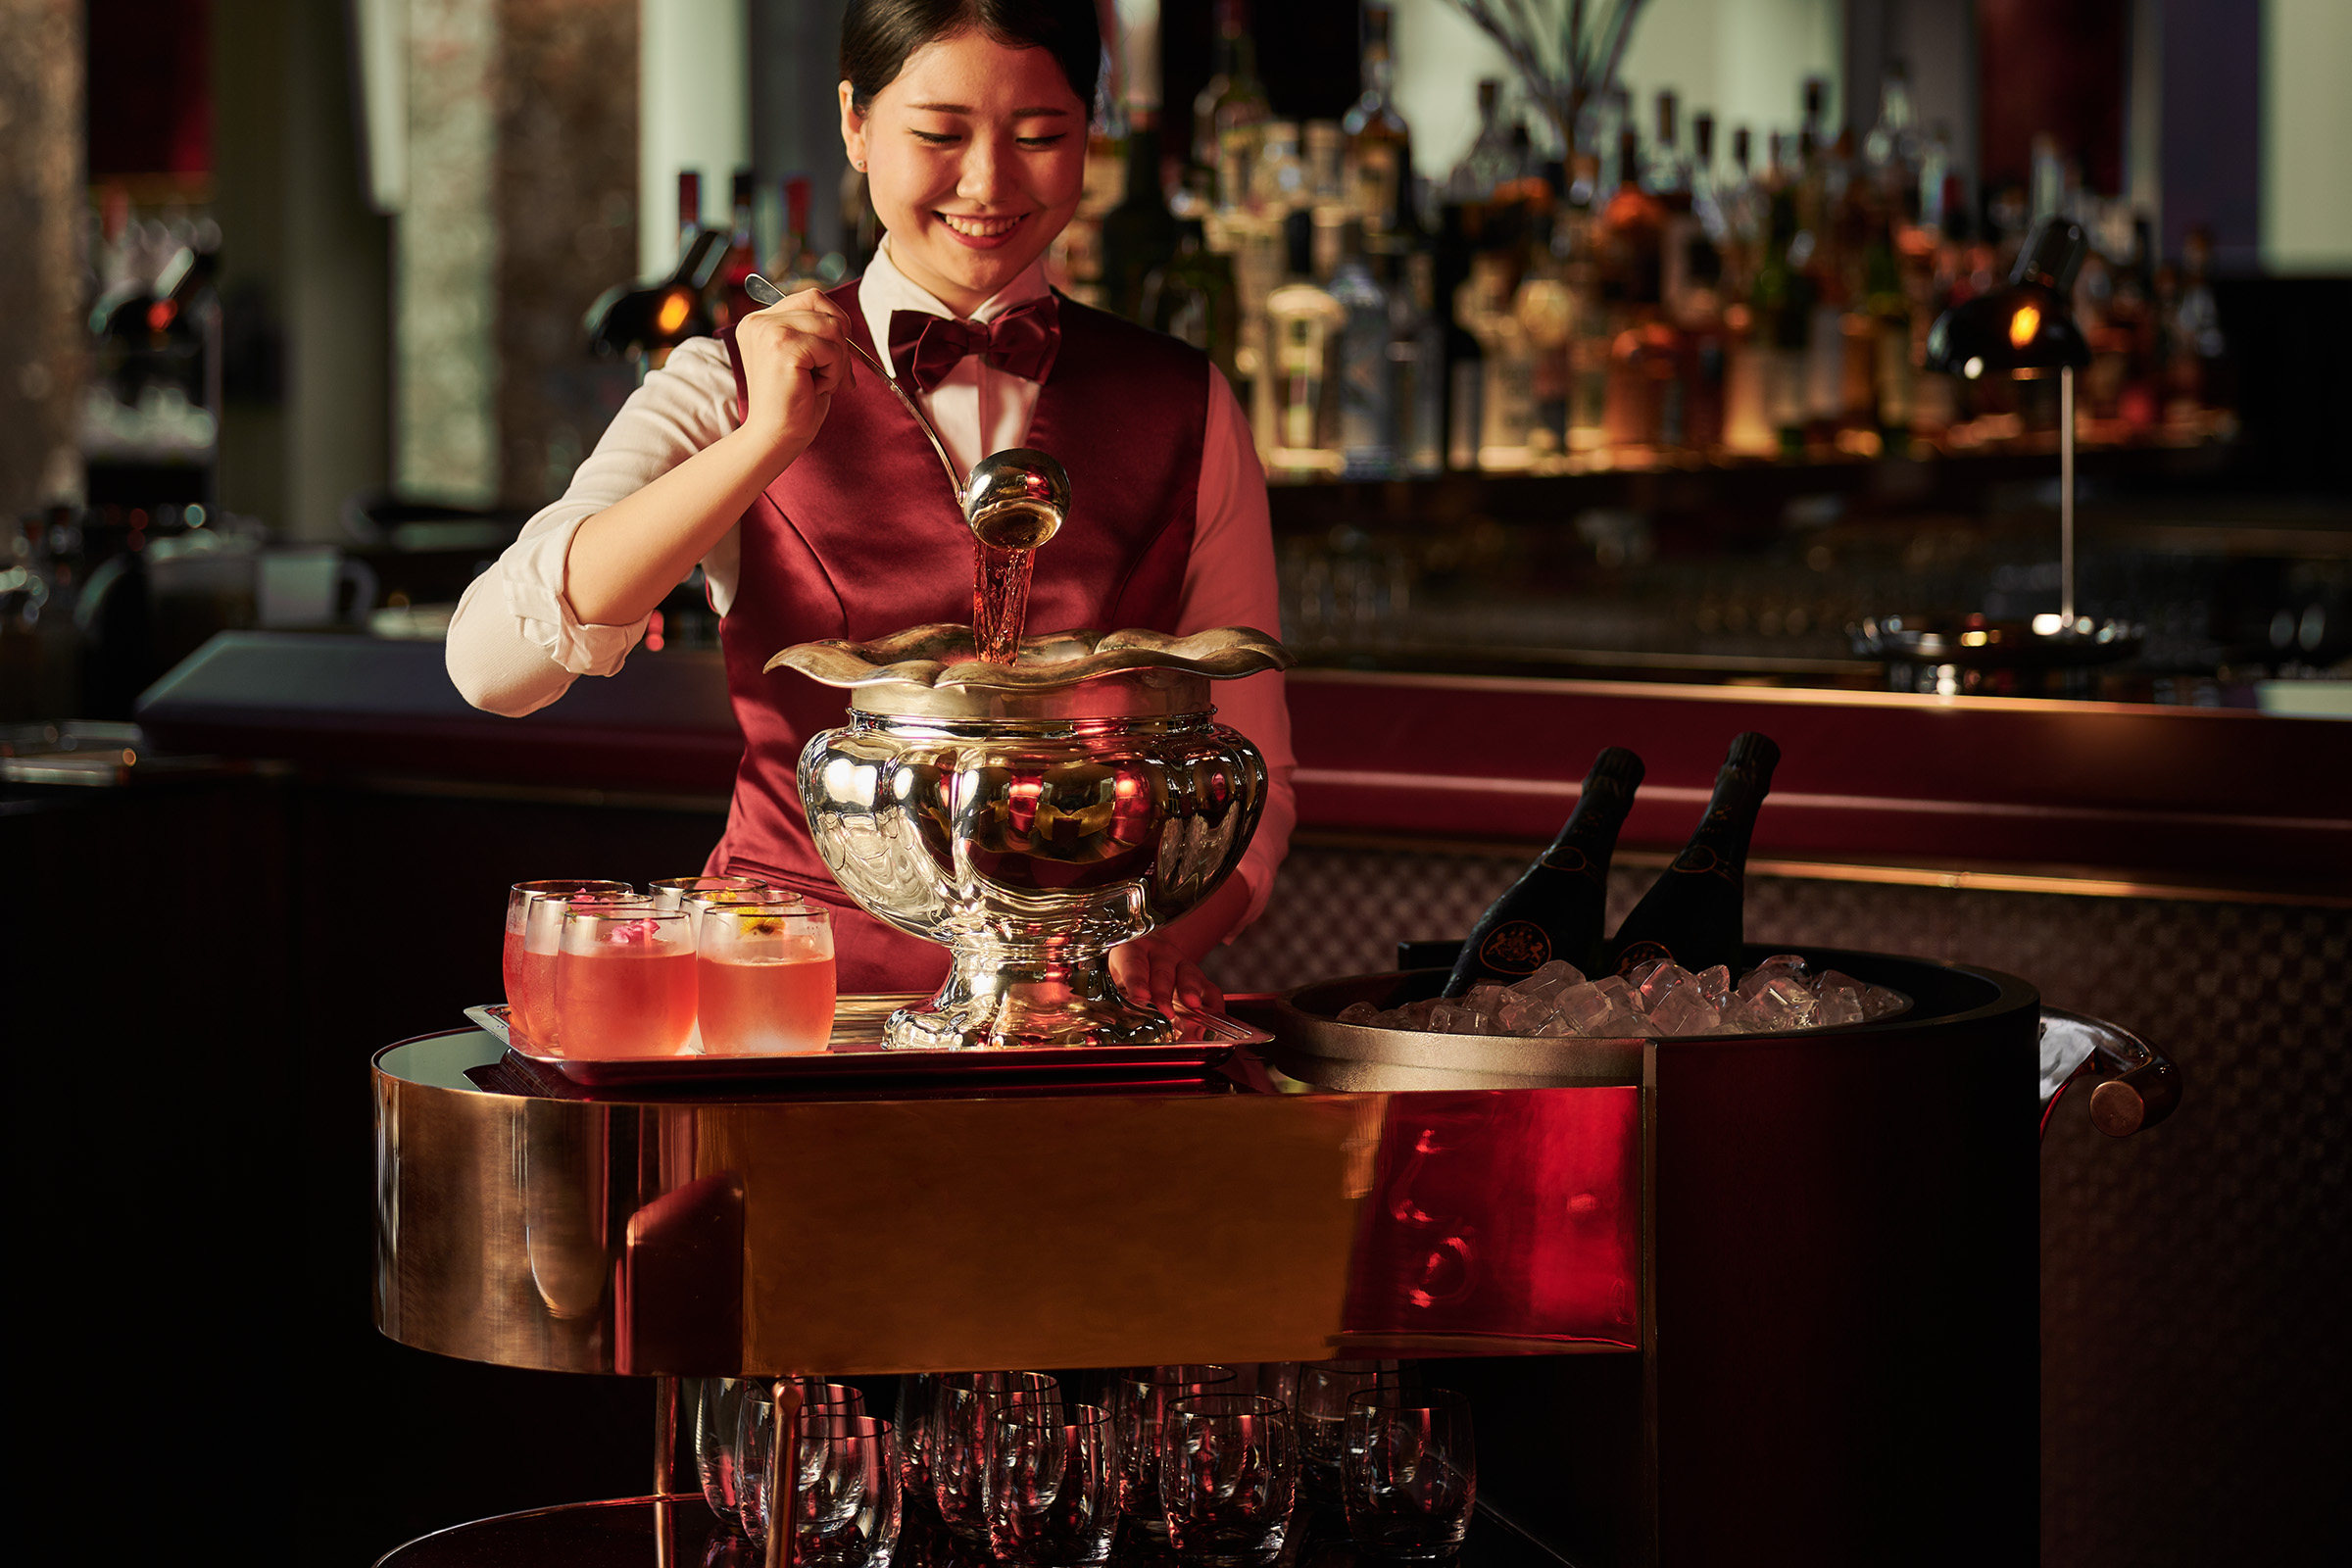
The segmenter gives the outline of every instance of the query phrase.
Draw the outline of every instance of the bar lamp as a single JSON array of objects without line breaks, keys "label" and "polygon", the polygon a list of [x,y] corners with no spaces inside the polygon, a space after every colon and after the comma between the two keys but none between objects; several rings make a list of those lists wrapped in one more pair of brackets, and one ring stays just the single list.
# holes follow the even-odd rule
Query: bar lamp
[{"label": "bar lamp", "polygon": [[2034,631],[2069,639],[2077,633],[2075,523],[2075,371],[2089,365],[2090,349],[2070,309],[2071,290],[2086,253],[2086,237],[2081,224],[2062,217],[2042,219],[2028,238],[2006,285],[1954,306],[1934,322],[1927,340],[1926,368],[1974,380],[1992,373],[2030,380],[2056,371],[2060,381],[2061,524],[2061,607],[2055,627],[2037,615]]}]

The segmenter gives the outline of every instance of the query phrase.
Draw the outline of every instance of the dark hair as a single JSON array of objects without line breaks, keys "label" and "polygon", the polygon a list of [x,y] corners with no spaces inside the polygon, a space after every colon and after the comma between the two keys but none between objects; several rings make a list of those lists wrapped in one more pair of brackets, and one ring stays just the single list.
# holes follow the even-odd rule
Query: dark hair
[{"label": "dark hair", "polygon": [[897,76],[911,54],[938,38],[974,26],[1006,47],[1037,47],[1047,50],[1058,64],[1080,103],[1091,114],[1101,69],[1102,45],[1095,0],[850,0],[841,24],[840,76],[852,84],[852,103],[859,112]]}]

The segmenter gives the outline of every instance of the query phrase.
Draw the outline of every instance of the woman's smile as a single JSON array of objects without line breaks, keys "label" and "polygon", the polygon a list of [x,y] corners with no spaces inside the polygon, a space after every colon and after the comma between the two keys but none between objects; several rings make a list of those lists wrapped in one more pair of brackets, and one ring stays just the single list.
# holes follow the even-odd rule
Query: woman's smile
[{"label": "woman's smile", "polygon": [[935,211],[933,216],[962,242],[977,249],[993,249],[1005,243],[1029,215],[968,215]]}]

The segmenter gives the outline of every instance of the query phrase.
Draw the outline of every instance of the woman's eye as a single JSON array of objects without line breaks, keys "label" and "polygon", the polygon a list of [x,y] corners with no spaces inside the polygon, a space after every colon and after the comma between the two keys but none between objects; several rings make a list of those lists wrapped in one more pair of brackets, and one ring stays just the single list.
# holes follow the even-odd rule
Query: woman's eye
[{"label": "woman's eye", "polygon": [[1066,131],[1045,135],[1016,138],[1022,147],[1034,150],[1040,150],[1052,147],[1066,139]]},{"label": "woman's eye", "polygon": [[939,146],[950,145],[959,139],[957,135],[917,129],[910,132],[920,142],[928,145]]}]

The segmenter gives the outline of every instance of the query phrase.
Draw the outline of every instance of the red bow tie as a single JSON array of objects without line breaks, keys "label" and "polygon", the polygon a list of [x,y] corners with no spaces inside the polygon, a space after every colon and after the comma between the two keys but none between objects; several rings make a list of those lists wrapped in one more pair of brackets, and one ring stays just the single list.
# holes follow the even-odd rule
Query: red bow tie
[{"label": "red bow tie", "polygon": [[1050,372],[1058,349],[1057,302],[1051,293],[1013,308],[987,323],[968,322],[912,310],[897,310],[891,314],[889,334],[892,362],[923,391],[930,391],[969,355],[982,354],[989,364],[1011,374],[1043,384]]}]

